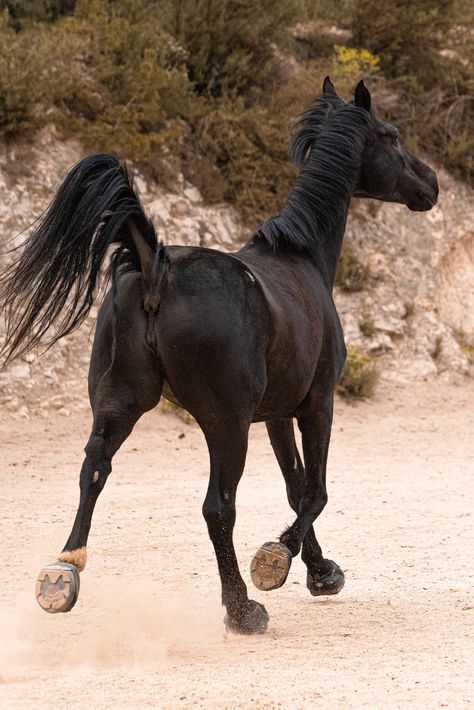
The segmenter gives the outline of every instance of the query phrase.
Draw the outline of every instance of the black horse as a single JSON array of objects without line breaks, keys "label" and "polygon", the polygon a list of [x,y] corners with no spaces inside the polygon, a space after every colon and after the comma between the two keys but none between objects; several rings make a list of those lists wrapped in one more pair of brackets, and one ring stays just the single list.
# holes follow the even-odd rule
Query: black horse
[{"label": "black horse", "polygon": [[[260,547],[251,565],[252,580],[260,590],[276,589],[285,582],[292,558],[300,552],[307,567],[307,586],[313,595],[338,593],[345,582],[340,567],[324,557],[311,526],[326,504],[326,465],[332,420],[334,391],[346,356],[343,335],[331,293],[352,195],[401,203],[416,211],[428,210],[437,202],[438,188],[435,172],[400,145],[397,129],[376,117],[367,88],[360,81],[353,101],[344,103],[326,77],[322,96],[298,121],[293,138],[293,158],[301,170],[294,189],[280,213],[261,225],[241,251],[229,254],[209,249],[161,245],[144,213],[124,167],[111,155],[99,154],[85,158],[70,171],[50,207],[27,240],[20,258],[2,278],[1,303],[6,310],[8,323],[6,361],[26,351],[54,327],[49,343],[76,328],[88,314],[99,284],[101,266],[111,243],[118,245],[111,259],[112,286],[99,311],[90,367],[89,389],[94,421],[80,476],[80,502],[71,534],[57,562],[41,570],[37,585],[38,602],[49,612],[66,611],[75,603],[95,503],[111,471],[111,460],[142,414],[156,406],[162,394],[190,411],[204,432],[210,455],[210,479],[203,510],[217,558],[228,629],[246,633],[264,632],[269,618],[264,606],[250,599],[238,567],[232,539],[237,487],[244,469],[250,423],[265,420],[297,520],[276,541]],[[302,436],[304,467],[295,443],[292,418],[296,419]]]}]

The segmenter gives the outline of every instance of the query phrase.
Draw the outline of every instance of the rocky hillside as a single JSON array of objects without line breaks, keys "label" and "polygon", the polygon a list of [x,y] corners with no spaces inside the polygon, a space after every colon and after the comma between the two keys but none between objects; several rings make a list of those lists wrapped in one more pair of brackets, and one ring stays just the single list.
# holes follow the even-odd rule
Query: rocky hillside
[{"label": "rocky hillside", "polygon": [[[465,186],[440,173],[441,191],[439,205],[427,214],[411,213],[402,206],[355,202],[349,220],[346,241],[350,249],[350,258],[363,266],[365,278],[360,290],[354,291],[343,283],[335,294],[348,343],[359,347],[376,358],[383,378],[402,381],[441,374],[469,374],[469,343],[474,341],[474,236],[471,221],[473,193]],[[15,417],[57,409],[67,416],[72,409],[86,403],[86,375],[96,310],[78,332],[63,339],[44,355],[32,353],[0,372],[0,404]],[[0,217],[2,246],[21,243],[21,234],[45,208],[60,179],[71,165],[85,154],[77,141],[60,141],[52,127],[42,131],[33,144],[21,143],[0,146],[0,189],[3,207]],[[178,193],[166,192],[136,173],[135,180],[143,202],[165,243],[209,246],[224,250],[236,249],[249,235],[243,228],[235,211],[226,205],[205,206],[198,190],[180,178]],[[11,257],[5,253],[0,259],[3,268]]]}]

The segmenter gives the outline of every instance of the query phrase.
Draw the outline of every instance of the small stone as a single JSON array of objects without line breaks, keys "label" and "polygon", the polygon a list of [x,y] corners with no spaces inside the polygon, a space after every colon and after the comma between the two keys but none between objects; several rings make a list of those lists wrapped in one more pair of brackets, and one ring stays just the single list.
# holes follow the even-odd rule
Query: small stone
[{"label": "small stone", "polygon": [[170,210],[170,214],[175,218],[183,217],[189,215],[190,210],[190,206],[186,201],[182,199],[178,199],[177,201],[172,204]]},{"label": "small stone", "polygon": [[185,197],[189,200],[194,203],[202,202],[202,198],[201,194],[197,188],[193,186],[189,186],[184,189],[183,193]]},{"label": "small stone", "polygon": [[14,379],[22,379],[20,380],[26,379],[30,377],[30,367],[28,363],[19,363],[12,366],[9,370],[9,376]]}]

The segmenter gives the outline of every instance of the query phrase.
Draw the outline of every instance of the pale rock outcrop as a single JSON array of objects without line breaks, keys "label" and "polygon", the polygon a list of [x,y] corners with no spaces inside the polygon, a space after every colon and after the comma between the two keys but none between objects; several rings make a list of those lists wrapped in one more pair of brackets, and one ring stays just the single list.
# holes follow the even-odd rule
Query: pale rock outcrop
[{"label": "pale rock outcrop", "polygon": [[[407,381],[443,373],[469,373],[469,356],[462,343],[474,340],[474,233],[472,229],[473,191],[440,171],[440,203],[429,213],[412,213],[402,206],[355,201],[349,218],[346,237],[360,259],[370,267],[369,282],[362,292],[350,293],[336,289],[335,297],[348,343],[359,346],[377,359],[383,377],[396,381]],[[56,410],[67,417],[74,408],[87,402],[86,374],[97,307],[95,307],[79,331],[61,340],[45,354],[31,353],[0,372],[0,406],[11,415],[19,417]],[[0,146],[0,192],[2,203],[0,218],[0,242],[3,248],[19,245],[23,238],[21,234],[43,211],[67,170],[85,153],[76,140],[61,140],[50,126],[39,134],[32,145]],[[230,250],[238,248],[251,234],[243,227],[235,210],[226,204],[206,206],[198,189],[179,176],[177,193],[168,192],[132,170],[136,186],[146,210],[153,220],[160,238],[167,244],[195,245]],[[371,321],[370,337],[360,329],[363,318]],[[5,267],[13,257],[4,253],[0,257],[0,267]],[[4,331],[0,324],[0,343]]]}]

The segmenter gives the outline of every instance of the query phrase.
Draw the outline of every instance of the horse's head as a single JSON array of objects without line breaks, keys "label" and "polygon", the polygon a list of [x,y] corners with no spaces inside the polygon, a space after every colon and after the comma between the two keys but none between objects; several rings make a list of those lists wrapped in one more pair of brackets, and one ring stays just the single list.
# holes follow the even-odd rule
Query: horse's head
[{"label": "horse's head", "polygon": [[[367,130],[361,165],[356,187],[353,193],[355,197],[370,197],[387,202],[398,202],[407,206],[410,210],[421,211],[432,209],[438,197],[438,182],[435,172],[429,166],[407,150],[401,143],[397,128],[391,124],[380,120],[372,108],[370,94],[363,81],[359,81],[355,91],[354,100],[348,103],[368,112]],[[327,76],[323,84],[323,103],[303,115],[298,124],[300,129],[293,142],[293,153],[296,163],[301,165],[307,154],[308,144],[313,141],[324,124],[331,120],[332,116],[348,104],[339,97],[329,78]]]},{"label": "horse's head", "polygon": [[[436,204],[439,190],[436,174],[429,166],[407,150],[400,142],[399,133],[396,127],[379,119],[372,107],[370,93],[361,80],[356,87],[353,104],[369,113],[369,119],[367,136],[362,156],[362,162],[354,196],[374,198],[384,201],[405,204],[410,210],[417,211],[429,210]],[[323,83],[323,97],[336,111],[346,103],[339,98],[328,76]]]}]

